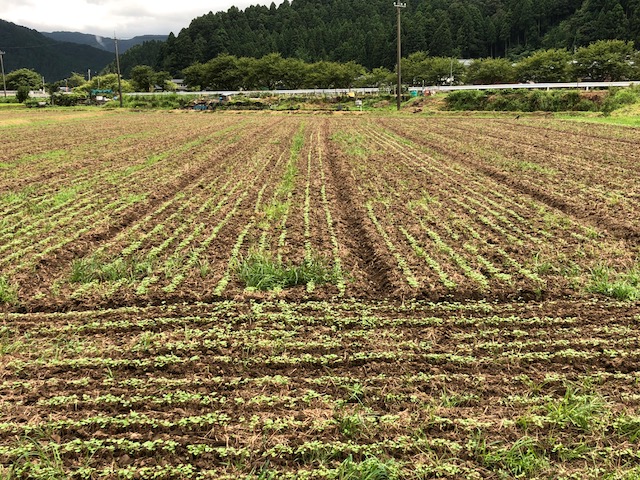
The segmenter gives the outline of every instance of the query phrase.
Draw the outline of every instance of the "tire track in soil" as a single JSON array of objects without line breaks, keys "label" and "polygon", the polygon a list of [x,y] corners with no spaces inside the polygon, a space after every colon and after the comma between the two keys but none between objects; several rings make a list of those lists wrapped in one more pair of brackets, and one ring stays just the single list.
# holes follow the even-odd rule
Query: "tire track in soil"
[{"label": "tire track in soil", "polygon": [[582,206],[566,199],[545,191],[541,187],[524,182],[483,163],[482,159],[470,154],[466,155],[462,151],[454,150],[435,141],[413,135],[395,125],[387,122],[380,122],[387,128],[396,134],[410,139],[460,163],[469,165],[483,174],[507,186],[527,195],[540,202],[552,208],[559,210],[565,214],[599,228],[604,228],[613,236],[618,239],[627,241],[637,245],[640,240],[640,230],[627,222],[608,216],[603,212],[587,210]]},{"label": "tire track in soil", "polygon": [[[345,244],[356,257],[355,262],[367,276],[365,282],[369,289],[367,295],[363,289],[362,295],[380,298],[393,296],[392,292],[398,291],[399,288],[393,280],[393,268],[388,259],[378,253],[371,231],[366,226],[366,215],[361,205],[356,204],[353,199],[358,198],[357,189],[353,184],[355,181],[349,173],[348,168],[341,159],[334,146],[329,140],[326,152],[328,171],[328,182],[335,193],[336,203],[335,213],[341,223],[346,226],[346,232]],[[330,138],[326,133],[328,125],[324,124],[325,138]]]}]

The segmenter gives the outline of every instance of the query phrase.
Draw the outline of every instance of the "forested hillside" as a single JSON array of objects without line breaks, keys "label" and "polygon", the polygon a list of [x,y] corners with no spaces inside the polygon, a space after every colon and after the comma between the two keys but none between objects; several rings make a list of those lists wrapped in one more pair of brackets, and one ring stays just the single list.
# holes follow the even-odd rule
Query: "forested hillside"
[{"label": "forested hillside", "polygon": [[[75,43],[89,45],[96,48],[110,52],[115,53],[115,43],[113,38],[97,36],[97,35],[65,31],[58,31],[54,32],[40,32],[45,36],[57,41]],[[119,52],[123,53],[135,46],[150,41],[165,41],[168,35],[143,35],[134,37],[130,39],[118,39],[118,44]]]},{"label": "forested hillside", "polygon": [[94,73],[101,70],[114,58],[111,53],[88,46],[74,43],[60,42],[48,38],[36,31],[0,19],[0,50],[5,52],[4,59],[4,67],[6,72],[23,68],[28,68],[36,71],[45,77],[46,82],[56,81],[67,77],[73,72],[85,72],[90,68]]},{"label": "forested hillside", "polygon": [[[356,62],[368,68],[383,66],[392,68],[395,62],[395,11],[392,0],[285,0],[280,6],[252,6],[243,11],[233,7],[226,12],[209,13],[195,19],[177,35],[171,34],[160,53],[147,60],[156,68],[176,73],[195,62],[204,62],[222,53],[238,56],[259,57],[274,52],[308,61],[327,60]],[[540,48],[562,47],[572,49],[600,39],[620,39],[640,42],[640,0],[409,0],[403,14],[403,47],[405,52],[428,51],[431,55],[470,58],[526,54]]]}]

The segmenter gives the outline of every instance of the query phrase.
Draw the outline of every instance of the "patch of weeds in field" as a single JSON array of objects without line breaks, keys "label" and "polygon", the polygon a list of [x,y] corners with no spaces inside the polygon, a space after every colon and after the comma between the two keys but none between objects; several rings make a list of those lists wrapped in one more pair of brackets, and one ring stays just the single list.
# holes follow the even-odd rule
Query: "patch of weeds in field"
[{"label": "patch of weeds in field", "polygon": [[278,478],[278,473],[274,471],[269,468],[270,462],[267,460],[264,465],[259,468],[254,468],[251,472],[246,478],[246,480],[274,480]]},{"label": "patch of weeds in field", "polygon": [[49,161],[56,163],[61,163],[62,160],[64,160],[67,154],[67,150],[59,149],[57,150],[53,150],[36,154],[30,154],[22,156],[18,161],[18,163],[30,163],[42,160]]},{"label": "patch of weeds in field", "polygon": [[363,404],[364,398],[366,394],[366,390],[364,386],[358,382],[357,382],[341,386],[347,392],[348,396],[346,400],[347,403],[356,403]]},{"label": "patch of weeds in field", "polygon": [[8,473],[7,479],[30,478],[34,478],[50,480],[58,480],[67,479],[68,475],[64,469],[59,445],[46,433],[40,430],[31,435],[26,435],[18,441],[17,446],[18,455],[12,463]]},{"label": "patch of weeds in field", "polygon": [[632,416],[625,414],[619,417],[614,421],[613,426],[614,430],[619,434],[629,438],[630,441],[635,442],[640,440],[640,416]]},{"label": "patch of weeds in field", "polygon": [[548,402],[545,406],[548,420],[553,424],[560,426],[561,428],[574,427],[584,431],[590,431],[596,427],[608,414],[607,404],[603,398],[596,394],[581,391],[572,385],[568,385],[563,398],[555,401]]},{"label": "patch of weeds in field", "polygon": [[198,272],[201,278],[205,278],[209,276],[213,270],[213,267],[209,261],[205,259],[199,258],[195,260],[194,265],[195,268]]},{"label": "patch of weeds in field", "polygon": [[23,202],[28,196],[31,192],[31,189],[26,189],[19,192],[10,191],[0,195],[0,204],[7,205],[11,205]]},{"label": "patch of weeds in field", "polygon": [[440,406],[447,408],[467,406],[472,404],[478,400],[478,396],[476,394],[451,392],[445,388],[441,391],[440,398]]},{"label": "patch of weeds in field", "polygon": [[18,297],[17,290],[16,286],[11,283],[5,276],[0,276],[0,304],[7,304],[11,305],[18,302]]},{"label": "patch of weeds in field", "polygon": [[427,192],[423,190],[420,198],[416,199],[410,200],[407,205],[410,210],[415,210],[416,208],[420,208],[428,212],[435,206],[440,206],[440,203],[437,197],[432,195]]},{"label": "patch of weeds in field", "polygon": [[558,269],[555,267],[551,261],[547,260],[541,252],[537,252],[533,257],[532,264],[532,269],[536,274],[541,275],[547,275],[555,273]]},{"label": "patch of weeds in field", "polygon": [[597,293],[623,301],[634,301],[640,299],[640,267],[637,266],[629,271],[622,274],[617,273],[607,266],[600,265],[591,269],[591,280],[587,287],[587,291],[593,293]]},{"label": "patch of weeds in field", "polygon": [[263,209],[263,213],[265,218],[266,224],[265,222],[266,227],[265,228],[269,226],[271,222],[275,222],[279,221],[286,215],[289,210],[290,206],[289,202],[284,202],[272,201],[274,202],[264,205]]},{"label": "patch of weeds in field", "polygon": [[127,205],[133,205],[145,201],[147,197],[147,194],[130,194],[123,199],[123,203]]},{"label": "patch of weeds in field", "polygon": [[362,157],[368,156],[369,152],[366,138],[361,133],[349,133],[341,131],[331,135],[331,140],[340,144],[346,154],[351,156]]},{"label": "patch of weeds in field", "polygon": [[545,454],[546,453],[533,438],[526,436],[519,439],[509,447],[503,447],[491,449],[484,445],[480,445],[479,450],[479,456],[483,464],[491,469],[503,474],[507,474],[517,477],[529,477],[544,469],[549,466],[549,461]]},{"label": "patch of weeds in field", "polygon": [[341,434],[348,438],[355,438],[360,437],[368,430],[368,421],[366,417],[360,413],[354,412],[356,413],[347,413],[343,414],[337,413],[334,416],[334,420]]},{"label": "patch of weeds in field", "polygon": [[238,260],[234,269],[239,279],[248,287],[263,291],[278,290],[311,283],[318,285],[329,283],[336,283],[335,273],[333,269],[328,266],[328,262],[320,256],[313,256],[309,259],[305,259],[300,265],[287,264],[265,252],[252,252],[246,258]]},{"label": "patch of weeds in field", "polygon": [[557,174],[557,171],[555,169],[541,165],[536,163],[525,161],[518,161],[514,163],[510,163],[507,165],[513,166],[516,170],[525,171],[529,171],[545,175],[552,176]]},{"label": "patch of weeds in field", "polygon": [[618,206],[624,199],[623,195],[621,193],[617,192],[608,192],[605,196],[607,205],[612,206]]},{"label": "patch of weeds in field", "polygon": [[562,214],[549,211],[545,211],[542,217],[543,221],[548,228],[555,228],[568,229],[571,225],[571,219],[567,216]]},{"label": "patch of weeds in field", "polygon": [[400,469],[393,460],[384,461],[375,457],[368,458],[361,462],[356,462],[350,454],[342,463],[338,469],[336,479],[339,480],[394,480],[400,478]]},{"label": "patch of weeds in field", "polygon": [[590,239],[596,239],[600,238],[602,234],[601,233],[597,228],[590,226],[588,226],[584,228],[585,236]]},{"label": "patch of weeds in field", "polygon": [[551,448],[551,452],[559,458],[563,462],[567,462],[574,461],[579,459],[583,459],[591,453],[593,449],[584,443],[579,443],[572,445],[567,446],[561,443],[557,443]]},{"label": "patch of weeds in field", "polygon": [[117,258],[113,261],[108,261],[96,255],[77,259],[72,262],[70,280],[72,283],[113,282],[124,280],[132,282],[143,278],[149,275],[153,270],[152,262],[148,259],[136,256],[132,256],[124,258]]}]

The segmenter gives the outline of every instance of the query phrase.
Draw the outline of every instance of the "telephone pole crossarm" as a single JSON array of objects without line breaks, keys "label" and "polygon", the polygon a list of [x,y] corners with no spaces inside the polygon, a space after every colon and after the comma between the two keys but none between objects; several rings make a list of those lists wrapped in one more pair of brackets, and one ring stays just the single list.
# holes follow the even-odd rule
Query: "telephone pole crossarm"
[{"label": "telephone pole crossarm", "polygon": [[406,8],[407,4],[406,3],[395,1],[394,6],[397,11],[397,78],[397,110],[401,110],[401,86],[402,85],[401,68],[401,9]]}]

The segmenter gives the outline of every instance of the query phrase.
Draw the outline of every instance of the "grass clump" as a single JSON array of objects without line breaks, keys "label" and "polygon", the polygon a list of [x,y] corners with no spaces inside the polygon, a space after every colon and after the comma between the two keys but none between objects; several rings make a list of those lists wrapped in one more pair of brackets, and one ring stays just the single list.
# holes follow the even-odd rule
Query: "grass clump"
[{"label": "grass clump", "polygon": [[26,435],[18,441],[17,445],[22,452],[15,460],[6,474],[1,471],[6,477],[0,477],[8,480],[22,478],[33,478],[53,480],[61,480],[69,478],[69,474],[65,471],[62,458],[62,453],[58,444],[51,437],[48,433],[38,429],[33,436]]},{"label": "grass clump", "polygon": [[545,451],[541,448],[535,440],[529,437],[522,437],[509,447],[503,447],[484,452],[481,456],[483,463],[493,470],[516,477],[530,477],[544,469],[549,465],[549,460],[545,455]]},{"label": "grass clump", "polygon": [[550,421],[562,428],[569,427],[574,427],[584,431],[589,431],[601,421],[608,413],[604,399],[597,395],[581,392],[572,386],[568,386],[565,393],[564,397],[558,401],[549,402],[546,406],[547,414]]},{"label": "grass clump", "polygon": [[12,285],[8,279],[4,276],[0,276],[0,304],[13,304],[17,303],[18,299],[17,291],[14,285]]},{"label": "grass clump", "polygon": [[609,268],[605,266],[597,266],[591,270],[591,281],[587,288],[590,293],[597,293],[623,301],[634,301],[640,299],[640,268],[637,267],[623,274],[617,274]]},{"label": "grass clump", "polygon": [[334,273],[325,260],[319,257],[314,257],[304,260],[300,265],[286,264],[266,253],[252,252],[244,259],[238,261],[235,270],[238,277],[247,287],[263,291],[278,290],[311,283],[317,285],[336,282]]},{"label": "grass clump", "polygon": [[354,461],[352,456],[348,456],[338,468],[337,475],[337,480],[394,480],[399,478],[399,472],[397,466],[391,461],[386,462],[372,456],[361,462]]},{"label": "grass clump", "polygon": [[109,262],[102,259],[97,256],[84,257],[86,258],[75,259],[72,263],[70,280],[72,283],[115,282],[123,280],[131,282],[141,279],[150,274],[153,270],[153,266],[149,260],[135,257],[119,258]]},{"label": "grass clump", "polygon": [[613,426],[615,431],[619,434],[628,437],[630,441],[635,442],[640,441],[640,416],[630,416],[625,414],[621,416],[614,422]]}]

